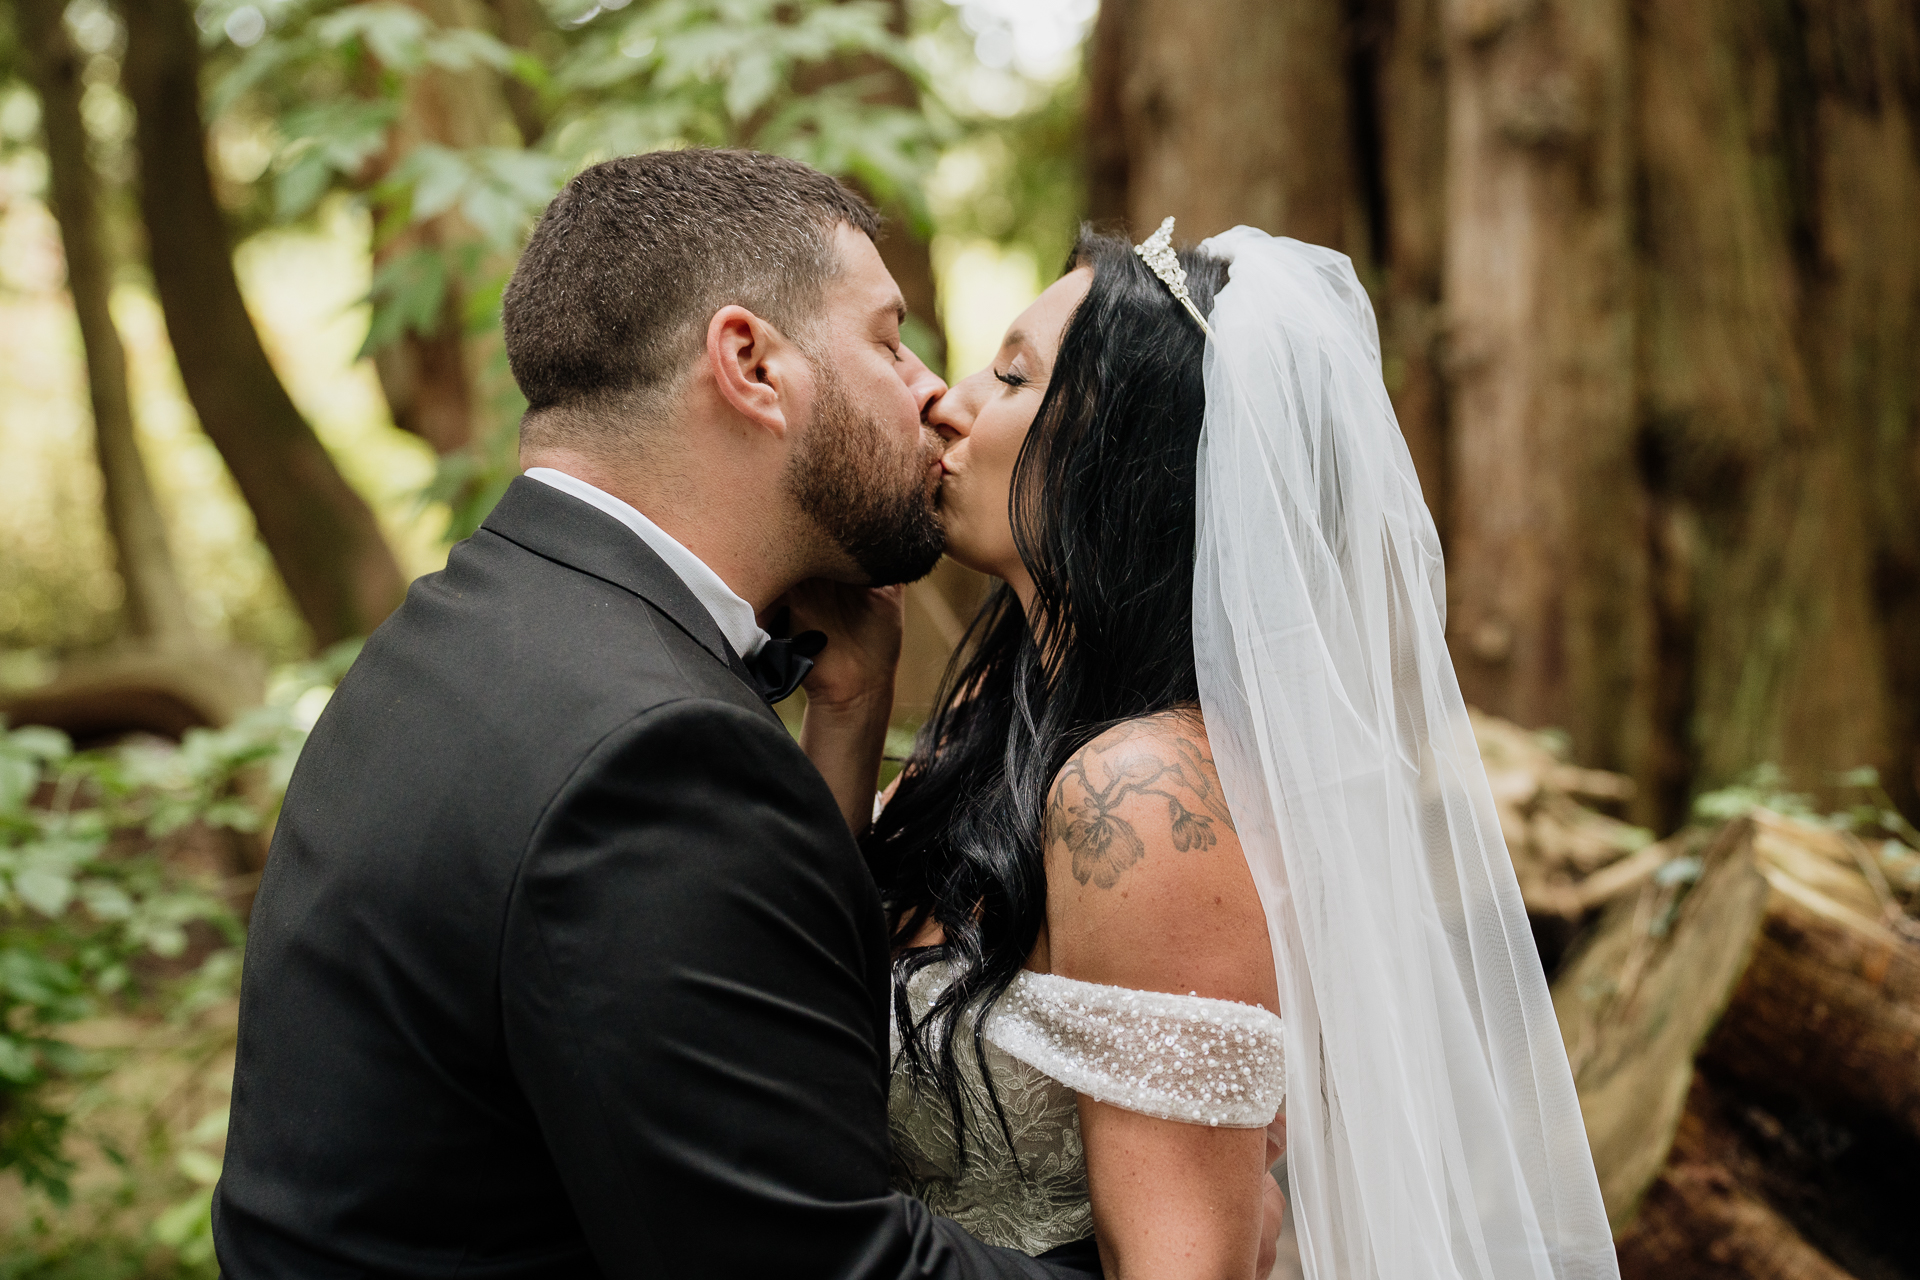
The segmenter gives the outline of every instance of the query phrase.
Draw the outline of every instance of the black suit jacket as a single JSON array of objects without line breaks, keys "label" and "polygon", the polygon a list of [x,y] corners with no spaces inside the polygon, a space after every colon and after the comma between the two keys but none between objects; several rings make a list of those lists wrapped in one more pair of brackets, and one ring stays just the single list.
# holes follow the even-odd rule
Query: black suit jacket
[{"label": "black suit jacket", "polygon": [[756,693],[712,620],[684,585],[628,528],[576,499],[523,477],[441,572],[423,579],[370,641],[315,727],[292,779],[254,911],[244,972],[232,1121],[213,1221],[221,1268],[237,1280],[292,1276],[773,1278],[1037,1277],[1062,1273],[1015,1253],[987,1248],[888,1186],[885,1124],[887,945],[877,893],[827,787]]}]

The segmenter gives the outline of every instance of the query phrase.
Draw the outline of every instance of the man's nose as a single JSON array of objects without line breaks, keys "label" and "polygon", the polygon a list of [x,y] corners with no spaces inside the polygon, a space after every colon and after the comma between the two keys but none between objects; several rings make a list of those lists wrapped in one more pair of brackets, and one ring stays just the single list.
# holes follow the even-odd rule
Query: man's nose
[{"label": "man's nose", "polygon": [[924,420],[931,404],[947,390],[947,384],[936,374],[908,347],[903,342],[898,369],[899,373],[912,395],[917,414]]}]

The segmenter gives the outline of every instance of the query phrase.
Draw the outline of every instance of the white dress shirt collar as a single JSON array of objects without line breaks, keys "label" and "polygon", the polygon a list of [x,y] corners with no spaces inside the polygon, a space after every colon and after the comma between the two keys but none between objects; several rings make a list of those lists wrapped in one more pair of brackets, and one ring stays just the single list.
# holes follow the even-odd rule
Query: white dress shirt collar
[{"label": "white dress shirt collar", "polygon": [[680,578],[710,615],[736,653],[743,658],[753,657],[770,637],[758,626],[752,606],[732,590],[710,567],[630,504],[593,485],[561,471],[546,467],[533,467],[524,472],[527,477],[553,487],[603,511],[631,529]]}]

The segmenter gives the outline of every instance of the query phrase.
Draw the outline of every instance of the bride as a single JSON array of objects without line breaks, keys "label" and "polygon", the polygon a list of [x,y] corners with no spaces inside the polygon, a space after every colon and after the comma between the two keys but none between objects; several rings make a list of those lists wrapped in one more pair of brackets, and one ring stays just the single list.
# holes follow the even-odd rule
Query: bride
[{"label": "bride", "polygon": [[1563,1049],[1443,638],[1443,578],[1437,540],[1383,386],[1373,311],[1343,255],[1243,227],[1176,254],[1169,221],[1143,246],[1083,233],[1068,271],[1012,324],[993,363],[939,400],[929,419],[949,442],[940,504],[953,558],[1000,581],[972,625],[913,752],[863,841],[894,926],[894,1180],[979,1237],[1119,1280],[1244,1280],[1255,1273],[1278,1133],[1290,1133],[1289,1174],[1303,1267],[1312,1280],[1581,1280],[1618,1274]]}]

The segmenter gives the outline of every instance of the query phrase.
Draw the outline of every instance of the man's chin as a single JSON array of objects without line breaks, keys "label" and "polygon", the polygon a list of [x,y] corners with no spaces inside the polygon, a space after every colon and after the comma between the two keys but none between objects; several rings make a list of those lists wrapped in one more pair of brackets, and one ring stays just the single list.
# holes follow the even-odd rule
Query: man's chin
[{"label": "man's chin", "polygon": [[930,509],[924,523],[899,530],[895,537],[859,549],[850,549],[852,558],[866,575],[866,586],[881,587],[914,582],[926,577],[935,567],[946,550],[947,542],[944,525]]}]

